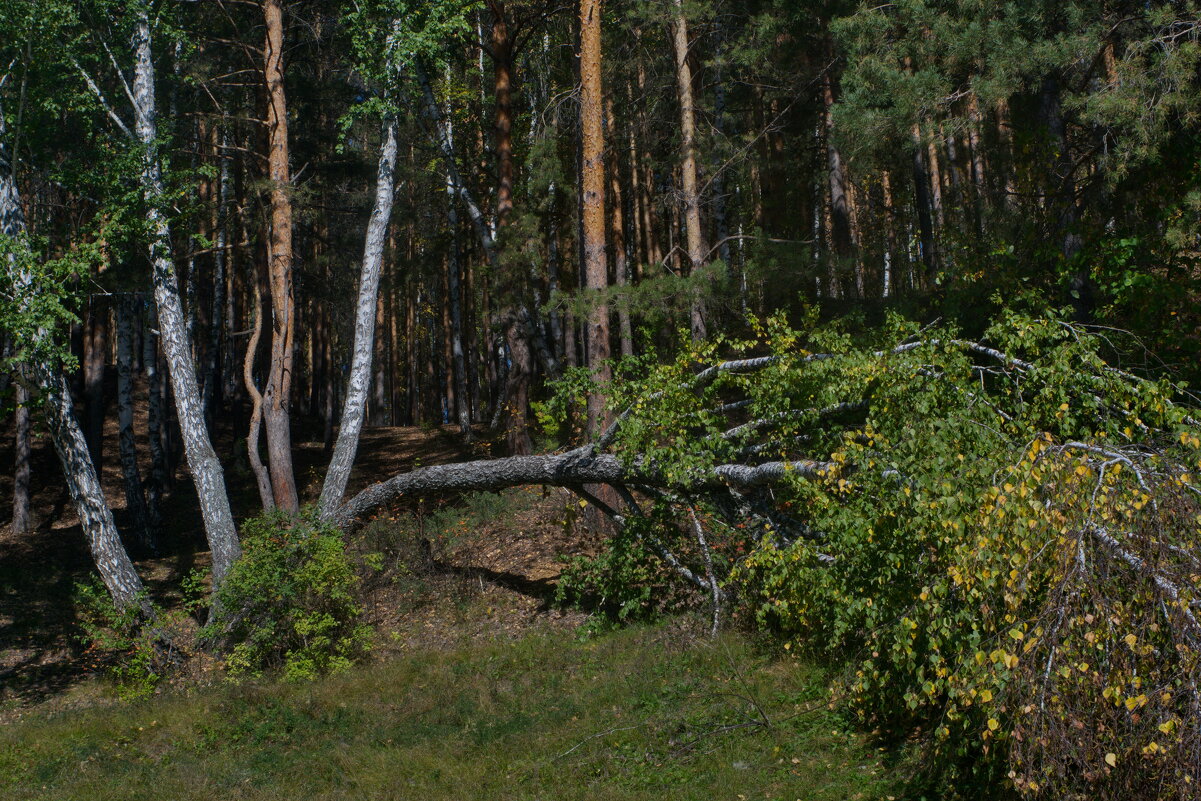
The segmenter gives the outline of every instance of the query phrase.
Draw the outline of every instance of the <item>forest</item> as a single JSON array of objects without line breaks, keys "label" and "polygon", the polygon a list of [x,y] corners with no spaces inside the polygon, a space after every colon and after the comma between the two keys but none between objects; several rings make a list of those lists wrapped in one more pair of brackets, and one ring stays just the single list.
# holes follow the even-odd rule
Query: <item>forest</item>
[{"label": "forest", "polygon": [[[890,792],[902,798],[1192,799],[1201,778],[1201,396],[1201,138],[1201,2],[1172,0],[4,0],[0,21],[0,486],[11,501],[0,515],[0,715],[65,698],[77,677],[102,672],[125,704],[227,682],[358,682],[420,623],[381,616],[403,586],[515,593],[575,636],[660,650],[656,626],[691,626],[687,639],[740,644],[819,685],[820,706],[887,768]],[[715,723],[695,741],[780,729],[756,701],[747,721]],[[0,776],[27,797],[58,796],[15,758],[0,758]],[[778,668],[731,668],[745,697]],[[756,786],[752,797],[792,797],[793,775]],[[64,663],[54,668],[28,644],[54,641]],[[874,783],[853,797],[885,797]]]}]

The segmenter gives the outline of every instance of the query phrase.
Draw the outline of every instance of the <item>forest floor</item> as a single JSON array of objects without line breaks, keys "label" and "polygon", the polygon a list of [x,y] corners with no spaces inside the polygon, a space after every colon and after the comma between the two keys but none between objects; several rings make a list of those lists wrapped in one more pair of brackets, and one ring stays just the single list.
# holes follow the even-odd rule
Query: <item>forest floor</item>
[{"label": "forest floor", "polygon": [[[345,674],[305,685],[226,682],[212,657],[198,651],[147,699],[121,700],[98,657],[82,643],[73,587],[95,573],[49,443],[41,437],[34,452],[35,532],[20,536],[0,528],[0,797],[63,799],[207,798],[675,798],[884,799],[895,784],[879,753],[828,707],[823,672],[732,632],[712,642],[698,617],[681,614],[655,626],[598,632],[588,614],[554,603],[555,583],[571,556],[596,553],[601,541],[576,519],[578,502],[563,490],[535,488],[426,499],[383,511],[352,536],[352,553],[378,555],[381,567],[365,577],[365,619],[376,631],[369,661]],[[454,428],[373,428],[364,431],[350,491],[412,467],[480,457],[489,453],[486,439],[466,448]],[[179,579],[208,561],[193,489],[181,466],[167,504],[169,530],[159,553],[135,560],[152,597],[165,607],[179,606]],[[238,456],[225,465],[236,516],[253,514],[258,500],[232,428],[217,430],[218,451]],[[323,447],[299,434],[295,446],[296,472],[304,498],[316,497],[322,476]],[[125,517],[113,414],[106,430],[103,481],[120,526]],[[5,432],[0,463],[11,464],[11,432]],[[0,476],[0,497],[11,497],[11,473]]]},{"label": "forest floor", "polygon": [[[367,578],[366,620],[380,633],[376,650],[383,654],[419,647],[451,647],[473,638],[509,637],[538,620],[574,628],[585,616],[552,606],[554,583],[566,557],[595,550],[595,538],[568,523],[572,502],[564,491],[534,488],[480,496],[427,498],[388,510],[358,531],[352,549],[385,556],[385,570]],[[0,723],[32,704],[66,707],[88,703],[89,687],[104,668],[83,642],[74,597],[75,583],[88,580],[96,573],[50,442],[44,435],[34,441],[32,497],[36,529],[20,536],[11,532],[7,503],[0,512]],[[176,470],[164,506],[165,532],[158,554],[139,554],[133,543],[128,544],[152,600],[167,608],[179,605],[179,581],[194,570],[207,568],[209,556],[194,490],[183,463]],[[373,482],[420,466],[487,457],[492,447],[482,429],[476,442],[467,446],[454,427],[369,427],[363,431],[348,495]],[[259,501],[246,463],[243,427],[220,420],[214,431],[215,447],[225,458],[225,477],[236,519],[257,513]],[[294,433],[294,466],[302,501],[313,501],[319,493],[327,458],[321,441],[312,441],[302,429]],[[101,477],[120,530],[128,522],[118,455],[118,431],[114,407],[106,416]],[[467,599],[493,611],[485,620],[465,621],[461,610]],[[0,447],[0,464],[13,464],[12,432],[5,429]],[[0,471],[0,498],[12,498],[12,471]],[[136,409],[135,430],[145,432],[145,402]],[[185,684],[198,678],[190,669],[178,679]],[[211,670],[200,654],[193,670]],[[149,446],[139,440],[139,455],[145,458]],[[454,597],[455,603],[432,602],[437,597]],[[140,466],[144,478],[149,470],[148,459]]]}]

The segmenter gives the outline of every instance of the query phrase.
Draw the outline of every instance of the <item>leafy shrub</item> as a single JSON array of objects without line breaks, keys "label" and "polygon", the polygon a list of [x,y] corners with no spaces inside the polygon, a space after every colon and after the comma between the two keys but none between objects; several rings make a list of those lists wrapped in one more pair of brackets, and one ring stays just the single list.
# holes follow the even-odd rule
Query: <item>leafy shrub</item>
[{"label": "leafy shrub", "polygon": [[[1128,374],[1099,356],[1107,343],[1060,319],[1007,318],[985,332],[994,354],[971,349],[951,331],[928,332],[906,352],[848,349],[824,362],[844,377],[858,374],[856,394],[868,400],[868,414],[854,425],[809,435],[829,464],[817,478],[798,478],[778,500],[803,514],[807,535],[791,539],[767,537],[738,571],[760,623],[847,666],[843,693],[862,723],[884,737],[914,745],[920,758],[916,790],[944,797],[990,797],[1016,792],[1030,798],[1194,798],[1200,777],[1201,629],[1196,618],[1201,582],[1201,499],[1193,477],[1201,467],[1198,413],[1179,403],[1185,388]],[[833,381],[805,391],[820,396]]]},{"label": "leafy shrub", "polygon": [[227,647],[226,667],[232,676],[257,675],[268,669],[281,669],[286,679],[303,680],[344,669],[369,649],[371,629],[358,623],[361,609],[354,595],[359,581],[344,547],[340,532],[309,517],[293,518],[277,510],[244,522],[241,531],[244,552],[216,594],[217,614],[202,635]]},{"label": "leafy shrub", "polygon": [[[609,397],[623,416],[611,451],[635,471],[655,474],[659,497],[682,512],[699,505],[709,514],[716,570],[733,564],[724,586],[740,592],[759,624],[847,669],[840,695],[866,728],[913,751],[914,794],[958,798],[1196,798],[1201,769],[1201,496],[1194,477],[1201,468],[1201,415],[1185,386],[1124,368],[1121,333],[1075,325],[1061,312],[1038,317],[1004,311],[973,340],[951,325],[923,327],[894,317],[864,335],[855,324],[808,321],[802,333],[778,317],[751,322],[751,338],[685,345],[675,360],[651,366],[639,382],[616,383]],[[646,606],[646,540],[618,538],[600,559],[578,564],[569,579],[617,602],[626,615]],[[770,482],[728,490],[715,477],[756,474],[761,468],[774,471]],[[673,545],[695,575],[704,568],[677,537]]]},{"label": "leafy shrub", "polygon": [[668,548],[678,556],[685,557],[692,546],[681,537],[680,527],[668,506],[664,504],[655,507],[648,516],[629,518],[596,556],[577,556],[569,560],[557,582],[555,599],[560,603],[595,609],[615,623],[629,623],[654,619],[669,609],[675,609],[697,600],[683,592],[677,576],[664,562],[652,543]]},{"label": "leafy shrub", "polygon": [[83,641],[96,666],[103,666],[116,688],[119,696],[128,700],[151,694],[176,662],[173,639],[178,638],[186,609],[169,613],[150,604],[143,595],[133,605],[120,610],[99,578],[89,581],[76,583],[73,598],[79,624],[83,630]]}]

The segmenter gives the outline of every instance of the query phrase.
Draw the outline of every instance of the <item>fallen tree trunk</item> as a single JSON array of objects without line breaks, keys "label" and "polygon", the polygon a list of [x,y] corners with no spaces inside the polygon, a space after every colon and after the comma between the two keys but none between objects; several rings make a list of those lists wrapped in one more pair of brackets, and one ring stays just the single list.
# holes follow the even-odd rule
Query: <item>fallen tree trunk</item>
[{"label": "fallen tree trunk", "polygon": [[527,485],[571,487],[594,484],[628,487],[658,487],[683,492],[702,492],[727,488],[746,489],[777,483],[789,475],[812,476],[833,466],[827,463],[809,460],[767,463],[755,466],[736,464],[719,465],[680,476],[671,476],[653,464],[638,460],[626,462],[611,454],[598,454],[588,446],[560,454],[522,456],[425,467],[367,487],[341,506],[328,519],[342,529],[353,528],[359,518],[380,507],[404,497],[434,494],[443,492],[492,491]]}]

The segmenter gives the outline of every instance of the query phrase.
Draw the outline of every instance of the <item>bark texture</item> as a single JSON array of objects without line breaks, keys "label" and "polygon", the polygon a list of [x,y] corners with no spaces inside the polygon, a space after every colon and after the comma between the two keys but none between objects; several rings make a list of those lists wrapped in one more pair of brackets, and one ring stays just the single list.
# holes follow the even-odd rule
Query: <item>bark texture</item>
[{"label": "bark texture", "polygon": [[267,440],[269,468],[275,504],[293,514],[300,510],[293,469],[289,409],[292,379],[295,326],[295,307],[293,281],[292,203],[289,162],[287,106],[284,84],[283,49],[283,10],[281,0],[264,0],[263,6],[266,34],[264,49],[267,97],[268,177],[271,183],[271,222],[268,261],[272,314],[272,328],[270,370],[264,395],[263,414]]},{"label": "bark texture", "polygon": [[584,286],[591,294],[586,326],[585,355],[595,383],[587,399],[587,427],[592,437],[606,425],[604,387],[611,381],[609,309],[603,295],[608,286],[606,238],[604,142],[601,36],[602,0],[582,0],[580,7],[580,111],[582,136],[581,217]]},{"label": "bark texture", "polygon": [[214,587],[219,586],[241,550],[227,496],[222,467],[209,439],[178,287],[178,281],[172,257],[170,228],[162,210],[164,192],[157,146],[157,112],[149,14],[145,7],[139,7],[132,44],[136,60],[132,90],[135,106],[136,136],[143,150],[142,158],[141,189],[145,203],[153,281],[162,345],[168,364],[187,461],[195,484],[211,552]]},{"label": "bark texture", "polygon": [[450,491],[491,491],[526,485],[581,487],[588,485],[605,485],[619,487],[661,487],[679,491],[695,492],[733,488],[747,489],[778,483],[787,475],[816,476],[820,470],[829,470],[831,464],[814,461],[772,462],[756,466],[728,464],[697,472],[683,480],[669,481],[655,465],[640,461],[630,464],[610,454],[596,454],[589,445],[563,454],[520,456],[422,468],[399,475],[366,488],[344,504],[328,519],[343,529],[352,528],[359,517],[398,498]]},{"label": "bark texture", "polygon": [[[142,603],[143,586],[123,546],[110,509],[107,504],[85,438],[74,413],[74,405],[68,384],[62,373],[42,363],[25,365],[23,379],[38,389],[51,438],[63,468],[69,492],[94,561],[103,581],[116,604],[122,608]],[[4,141],[5,129],[2,110],[0,110],[0,234],[13,239],[23,239],[27,233],[24,215],[10,157]],[[15,297],[33,298],[37,291],[31,273],[21,265],[15,254],[9,254],[3,261],[4,277]],[[51,332],[40,329],[33,334],[35,340],[51,336]],[[23,344],[34,345],[17,341],[16,346],[19,351]]]},{"label": "bark texture", "polygon": [[[702,232],[696,146],[696,130],[692,71],[689,59],[689,33],[682,0],[674,0],[676,10],[671,32],[676,71],[677,92],[680,106],[681,164],[681,176],[684,224],[690,271],[695,272],[703,268],[707,259],[707,251]],[[701,340],[707,336],[706,310],[702,293],[698,288],[694,293],[690,317],[690,325],[693,341]]]},{"label": "bark texture", "polygon": [[322,515],[326,515],[340,503],[353,467],[364,416],[371,373],[371,365],[376,324],[376,312],[387,232],[393,203],[397,149],[397,128],[394,118],[385,123],[379,159],[374,205],[367,228],[359,286],[352,358],[348,387],[339,430],[331,461],[327,470],[318,505]]}]

